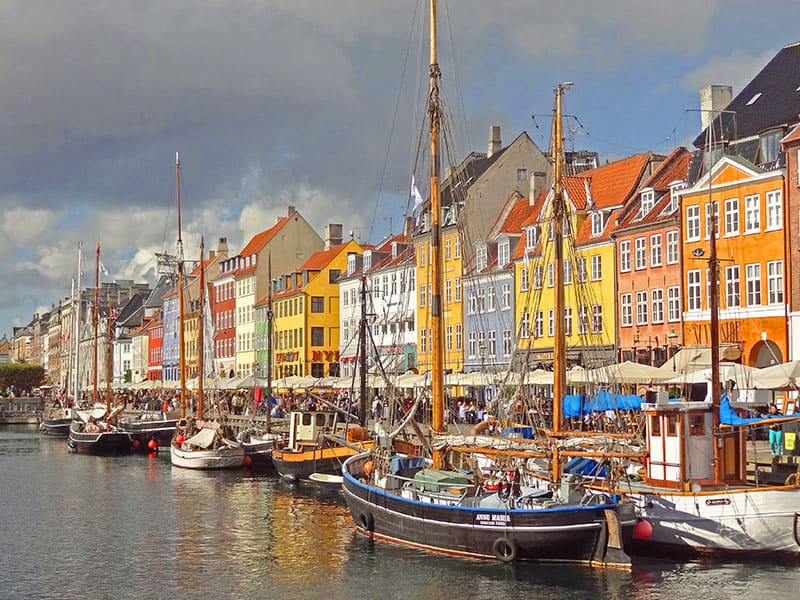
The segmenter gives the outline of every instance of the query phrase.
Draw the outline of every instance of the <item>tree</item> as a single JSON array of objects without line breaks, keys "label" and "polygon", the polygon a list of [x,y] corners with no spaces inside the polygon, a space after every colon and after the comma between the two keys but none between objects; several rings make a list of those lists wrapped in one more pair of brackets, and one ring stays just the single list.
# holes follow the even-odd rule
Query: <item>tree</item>
[{"label": "tree", "polygon": [[29,391],[42,385],[45,377],[44,368],[39,365],[35,365],[19,363],[5,363],[0,365],[0,392],[9,389],[12,385],[17,389]]}]

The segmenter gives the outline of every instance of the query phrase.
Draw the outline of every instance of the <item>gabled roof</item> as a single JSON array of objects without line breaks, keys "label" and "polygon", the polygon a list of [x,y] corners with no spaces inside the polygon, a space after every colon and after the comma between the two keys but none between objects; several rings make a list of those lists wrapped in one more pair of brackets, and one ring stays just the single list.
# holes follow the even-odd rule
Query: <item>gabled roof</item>
[{"label": "gabled roof", "polygon": [[622,205],[627,198],[638,189],[642,177],[651,160],[658,157],[649,152],[645,152],[604,165],[576,176],[571,176],[564,178],[564,187],[570,200],[577,210],[583,210],[587,208],[587,186],[594,207],[599,209]]},{"label": "gabled roof", "polygon": [[168,291],[172,289],[172,281],[170,276],[162,273],[156,285],[144,303],[145,308],[152,309],[160,307],[163,305],[163,298]]},{"label": "gabled roof", "polygon": [[[290,219],[292,215],[288,215],[279,219],[275,225],[253,236],[249,242],[245,246],[242,250],[239,255],[244,257],[256,254],[262,250],[277,234]],[[248,267],[243,269],[237,269],[235,273],[237,277],[253,273],[256,269],[256,265],[252,264]]]},{"label": "gabled roof", "polygon": [[800,140],[800,126],[795,126],[781,141],[782,144],[786,144],[795,142]]},{"label": "gabled roof", "polygon": [[708,129],[711,130],[713,141],[741,139],[757,135],[772,128],[797,123],[800,109],[800,43],[794,43],[784,47],[770,61],[731,102],[719,116],[713,120],[712,125],[695,138],[693,145],[700,148],[706,145]]},{"label": "gabled roof", "polygon": [[330,249],[317,251],[310,255],[308,259],[297,269],[297,272],[302,272],[307,270],[316,271],[323,269],[347,246],[349,242],[332,246]]}]

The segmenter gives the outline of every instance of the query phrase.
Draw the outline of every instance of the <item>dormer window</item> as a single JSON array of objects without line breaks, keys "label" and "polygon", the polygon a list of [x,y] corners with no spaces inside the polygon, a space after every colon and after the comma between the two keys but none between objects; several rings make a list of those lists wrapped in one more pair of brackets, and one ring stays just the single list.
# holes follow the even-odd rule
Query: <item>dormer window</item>
[{"label": "dormer window", "polygon": [[534,249],[538,241],[538,236],[539,231],[536,226],[532,226],[526,229],[526,249],[530,250]]},{"label": "dormer window", "polygon": [[253,254],[251,258],[251,262],[253,266],[255,266],[257,261],[256,260],[257,255],[255,254]]},{"label": "dormer window", "polygon": [[592,236],[598,236],[602,234],[605,226],[603,212],[599,210],[592,212]]},{"label": "dormer window", "polygon": [[641,192],[640,201],[641,199],[639,218],[644,218],[652,209],[654,204],[655,196],[654,190],[650,189]]},{"label": "dormer window", "polygon": [[760,143],[759,164],[771,163],[777,159],[780,147],[781,130],[772,130],[760,136]]},{"label": "dormer window", "polygon": [[488,251],[487,247],[485,243],[482,243],[477,246],[476,251],[476,266],[478,271],[482,271],[487,268],[488,256]]},{"label": "dormer window", "polygon": [[498,245],[498,266],[503,267],[510,262],[510,244],[509,240],[502,240]]},{"label": "dormer window", "polygon": [[347,258],[347,275],[350,276],[355,272],[356,268],[356,254],[349,254]]},{"label": "dormer window", "polygon": [[250,266],[250,256],[246,256],[248,257],[245,257],[244,267],[247,268]]},{"label": "dormer window", "polygon": [[371,251],[365,251],[363,254],[363,271],[366,272],[370,270],[371,268]]},{"label": "dormer window", "polygon": [[674,212],[678,208],[680,200],[680,191],[685,188],[685,183],[681,181],[677,181],[670,185],[670,202],[668,206],[667,212],[670,213]]}]

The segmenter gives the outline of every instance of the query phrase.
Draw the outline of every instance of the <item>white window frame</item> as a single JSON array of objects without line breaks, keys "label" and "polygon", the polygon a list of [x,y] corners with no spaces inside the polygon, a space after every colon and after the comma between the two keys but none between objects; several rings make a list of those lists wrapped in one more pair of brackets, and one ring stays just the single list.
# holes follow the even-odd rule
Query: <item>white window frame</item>
[{"label": "white window frame", "polygon": [[725,236],[728,237],[738,235],[740,231],[739,202],[739,198],[731,198],[724,201]]},{"label": "white window frame", "polygon": [[625,240],[620,242],[619,250],[620,254],[620,258],[619,262],[620,268],[619,267],[620,272],[631,272],[631,249],[629,240]]},{"label": "white window frame", "polygon": [[664,322],[664,291],[662,288],[659,288],[651,290],[651,323],[658,324]]},{"label": "white window frame", "polygon": [[761,306],[763,302],[761,274],[762,266],[760,263],[745,264],[747,304],[749,306]]},{"label": "white window frame", "polygon": [[767,262],[767,277],[768,299],[768,304],[772,305],[779,304],[783,304],[784,300],[784,292],[783,285],[784,277],[783,260],[771,261]]},{"label": "white window frame", "polygon": [[774,190],[766,193],[766,216],[765,231],[772,231],[781,229],[783,227],[782,210],[782,190]]},{"label": "white window frame", "polygon": [[702,310],[702,292],[701,271],[698,269],[687,270],[687,310],[692,311]]},{"label": "white window frame", "polygon": [[741,306],[741,292],[740,269],[739,265],[730,265],[725,267],[725,286],[726,306],[729,308]]},{"label": "white window frame", "polygon": [[650,236],[650,263],[651,267],[658,267],[662,266],[663,255],[662,252],[662,235],[659,233]]},{"label": "white window frame", "polygon": [[691,205],[686,207],[686,216],[685,220],[686,228],[686,242],[698,241],[701,239],[700,220],[700,207],[697,205]]},{"label": "white window frame", "polygon": [[668,231],[666,234],[667,251],[666,262],[668,265],[673,264],[677,264],[679,261],[679,231]]},{"label": "white window frame", "polygon": [[636,291],[636,325],[648,325],[649,307],[649,300],[647,291]]},{"label": "white window frame", "polygon": [[760,195],[756,194],[754,195],[749,195],[744,198],[745,214],[745,234],[760,233],[761,229],[761,216]]},{"label": "white window frame", "polygon": [[633,325],[632,310],[632,293],[625,293],[620,295],[620,322],[622,327],[629,327]]},{"label": "white window frame", "polygon": [[667,288],[667,294],[668,310],[667,317],[669,322],[676,322],[680,321],[681,315],[681,295],[679,286],[671,286]]}]

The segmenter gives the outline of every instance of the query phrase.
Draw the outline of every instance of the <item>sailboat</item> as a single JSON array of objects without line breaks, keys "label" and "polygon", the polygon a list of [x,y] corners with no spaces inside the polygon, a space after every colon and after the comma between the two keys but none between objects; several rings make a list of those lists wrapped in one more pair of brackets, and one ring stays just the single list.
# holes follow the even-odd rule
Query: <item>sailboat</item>
[{"label": "sailboat", "polygon": [[[800,489],[797,472],[792,473],[779,485],[758,481],[758,466],[754,483],[748,479],[746,449],[748,427],[764,427],[798,419],[782,415],[769,419],[740,417],[730,405],[731,386],[726,384],[724,394],[721,373],[719,276],[721,259],[717,256],[717,202],[712,201],[712,169],[710,164],[708,171],[709,248],[708,265],[711,362],[710,399],[702,401],[669,401],[664,391],[656,402],[644,405],[646,445],[650,455],[641,470],[641,480],[629,481],[618,489],[636,503],[640,522],[629,547],[632,552],[662,556],[722,555],[750,559],[762,557],[797,560],[800,556]],[[699,259],[704,251],[692,253]]]},{"label": "sailboat", "polygon": [[[204,244],[201,238],[199,297],[198,348],[198,386],[197,409],[193,418],[187,418],[184,393],[185,387],[184,311],[183,300],[183,260],[182,243],[179,224],[178,249],[178,287],[179,321],[180,391],[181,417],[174,436],[170,444],[170,457],[173,466],[192,469],[214,469],[243,467],[245,460],[244,449],[240,443],[232,439],[224,424],[217,421],[204,420],[204,327],[205,285]],[[179,164],[176,154],[176,165]]]},{"label": "sailboat", "polygon": [[[632,534],[635,521],[633,506],[608,493],[594,492],[584,487],[581,479],[561,473],[557,439],[552,437],[534,448],[522,440],[508,440],[503,448],[480,447],[478,436],[453,442],[443,435],[445,411],[441,300],[442,249],[440,242],[440,177],[439,130],[443,114],[439,102],[440,76],[436,46],[436,0],[430,0],[430,80],[428,109],[431,140],[430,208],[432,295],[431,312],[432,342],[431,399],[433,444],[430,458],[404,456],[383,443],[372,450],[347,459],[342,468],[344,495],[357,529],[373,537],[438,552],[510,562],[520,560],[570,562],[629,569],[631,560],[622,547]],[[563,167],[563,137],[561,127],[561,100],[566,84],[557,86],[553,129],[554,187],[554,234],[557,262],[560,257],[564,209],[560,175]],[[556,319],[555,361],[553,434],[560,434],[560,396],[565,389],[563,319]],[[522,477],[523,464],[534,456],[549,457],[552,470],[551,487],[529,485]],[[477,463],[488,455],[499,459],[494,463]],[[563,309],[563,295],[556,303],[556,315]],[[559,274],[562,266],[558,262],[554,271]],[[449,443],[453,452],[445,453]],[[491,473],[491,481],[482,474]],[[490,446],[499,440],[489,439]]]},{"label": "sailboat", "polygon": [[95,454],[122,453],[131,452],[132,442],[130,435],[118,427],[117,420],[125,408],[125,403],[112,407],[111,379],[112,375],[111,351],[113,308],[109,306],[106,322],[106,385],[105,404],[98,404],[98,351],[100,244],[98,241],[96,249],[95,292],[93,310],[94,344],[93,349],[93,382],[92,407],[87,410],[76,410],[69,432],[68,445],[74,451]]}]

